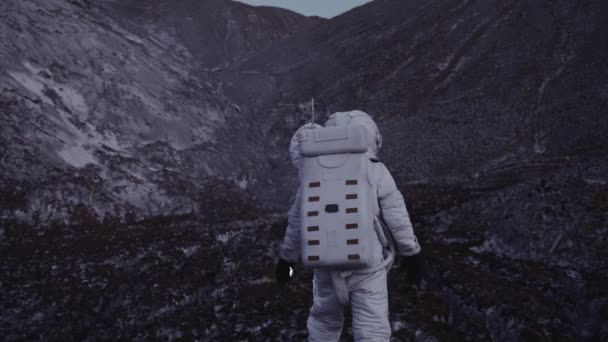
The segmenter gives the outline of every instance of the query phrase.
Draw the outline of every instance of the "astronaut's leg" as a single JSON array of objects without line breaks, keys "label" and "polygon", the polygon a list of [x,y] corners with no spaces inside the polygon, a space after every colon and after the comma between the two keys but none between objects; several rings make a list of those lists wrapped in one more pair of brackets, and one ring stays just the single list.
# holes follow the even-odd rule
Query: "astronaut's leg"
[{"label": "astronaut's leg", "polygon": [[313,306],[311,307],[307,324],[309,335],[308,341],[313,342],[321,341],[326,342],[338,341],[341,334],[343,323],[343,307],[336,295],[329,272],[325,271],[315,271],[313,283]]},{"label": "astronaut's leg", "polygon": [[361,275],[355,275],[349,280],[351,292],[351,299],[353,322],[353,332],[355,341],[359,342],[370,341],[377,342],[390,341],[391,331],[388,314],[387,270],[383,269],[374,273]]}]

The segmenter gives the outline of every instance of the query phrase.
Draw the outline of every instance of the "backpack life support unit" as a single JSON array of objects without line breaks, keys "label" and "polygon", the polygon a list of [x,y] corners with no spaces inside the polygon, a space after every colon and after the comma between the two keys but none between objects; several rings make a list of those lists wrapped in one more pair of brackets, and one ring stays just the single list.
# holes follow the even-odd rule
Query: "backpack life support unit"
[{"label": "backpack life support unit", "polygon": [[369,160],[366,154],[368,147],[366,132],[364,126],[351,125],[347,126],[307,129],[303,130],[300,139],[302,162],[299,172],[300,184],[301,260],[306,268],[359,269],[374,266],[373,244],[377,236],[377,219],[374,214],[374,208],[377,197],[375,190],[369,182],[368,171]]}]

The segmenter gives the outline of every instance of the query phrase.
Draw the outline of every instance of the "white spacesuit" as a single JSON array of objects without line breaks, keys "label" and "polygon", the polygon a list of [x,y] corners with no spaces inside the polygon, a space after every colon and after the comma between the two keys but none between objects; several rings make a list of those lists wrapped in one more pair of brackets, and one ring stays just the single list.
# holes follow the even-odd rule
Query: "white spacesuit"
[{"label": "white spacesuit", "polygon": [[[388,314],[387,268],[372,268],[371,272],[345,272],[336,270],[314,269],[313,292],[314,303],[310,311],[308,321],[309,341],[338,341],[343,326],[343,308],[349,301],[352,307],[353,327],[355,341],[389,341],[391,333]],[[369,159],[369,176],[372,186],[376,191],[378,202],[374,214],[383,220],[391,234],[399,254],[403,256],[412,256],[420,253],[420,247],[413,230],[403,198],[387,168],[376,158],[376,154],[381,145],[382,140],[377,126],[369,115],[360,111],[334,113],[326,122],[325,127],[331,127],[351,125],[361,125],[365,127],[368,138],[369,147],[366,155]],[[296,263],[300,255],[300,197],[298,194],[289,212],[289,224],[279,252],[280,259],[292,263]],[[303,126],[294,136],[291,142],[290,151],[293,164],[298,168],[301,157],[299,153],[299,133],[307,126]],[[374,247],[378,256],[378,264],[383,263],[383,246],[377,239]]]}]

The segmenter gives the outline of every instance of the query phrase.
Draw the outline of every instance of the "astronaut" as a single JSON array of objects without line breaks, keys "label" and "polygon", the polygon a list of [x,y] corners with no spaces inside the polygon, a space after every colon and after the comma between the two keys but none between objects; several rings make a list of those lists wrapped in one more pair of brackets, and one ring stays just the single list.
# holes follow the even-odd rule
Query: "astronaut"
[{"label": "astronaut", "polygon": [[[343,272],[342,270],[314,269],[313,290],[313,304],[310,310],[307,325],[310,341],[338,341],[342,331],[344,306],[349,303],[352,309],[353,334],[356,341],[389,341],[391,334],[389,319],[387,284],[387,274],[391,265],[384,267],[371,267],[368,271],[352,272]],[[383,141],[377,126],[369,115],[361,111],[332,113],[324,127],[335,127],[353,125],[363,126],[367,135],[368,149],[365,155],[369,161],[368,167],[370,180],[377,196],[378,204],[374,214],[383,221],[390,233],[389,236],[396,247],[396,252],[402,256],[401,269],[407,272],[407,280],[416,283],[420,282],[422,269],[419,244],[413,230],[403,197],[386,167],[376,157]],[[300,196],[296,194],[296,198],[288,214],[289,222],[285,235],[279,250],[279,259],[276,269],[277,280],[281,283],[287,282],[292,278],[295,265],[300,256]],[[300,135],[303,130],[312,128],[310,123],[301,127],[294,135],[289,149],[293,165],[298,169],[302,157],[300,153]],[[379,251],[377,263],[381,264],[386,256],[386,248],[377,239],[375,249]]]}]

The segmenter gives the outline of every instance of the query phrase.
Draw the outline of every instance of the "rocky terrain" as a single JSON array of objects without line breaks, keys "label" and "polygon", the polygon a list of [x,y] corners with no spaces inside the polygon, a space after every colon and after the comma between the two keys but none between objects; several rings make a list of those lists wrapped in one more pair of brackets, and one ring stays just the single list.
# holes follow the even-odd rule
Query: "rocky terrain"
[{"label": "rocky terrain", "polygon": [[190,0],[173,1],[163,0],[131,0],[125,1],[107,0],[108,4],[105,9],[124,25],[144,36],[154,36],[160,32],[169,31],[183,44],[202,66],[216,70],[225,68],[238,60],[242,60],[252,53],[273,45],[294,34],[325,22],[321,17],[306,17],[290,11],[273,7],[254,7],[240,2],[221,0],[208,0],[204,1]]},{"label": "rocky terrain", "polygon": [[247,77],[267,87],[255,86],[253,96],[234,82],[235,96],[256,98],[253,110],[268,113],[271,106],[279,114],[271,118],[270,136],[288,136],[294,128],[286,129],[300,106],[314,96],[321,114],[356,107],[379,117],[386,143],[383,156],[405,180],[470,177],[485,170],[539,157],[605,156],[606,136],[603,131],[608,125],[606,87],[608,68],[605,61],[607,23],[604,19],[608,12],[605,4],[599,1],[544,1],[532,3],[521,1],[417,1],[378,0],[332,19],[325,25],[297,34],[280,44],[260,52],[238,65],[239,79]]},{"label": "rocky terrain", "polygon": [[218,196],[225,192],[243,192],[269,164],[263,162],[263,146],[240,112],[239,106],[223,94],[220,83],[205,75],[199,59],[184,46],[170,28],[155,28],[153,33],[130,31],[120,23],[125,20],[111,11],[87,1],[6,1],[1,4],[1,52],[0,102],[1,114],[0,181],[3,191],[0,197],[2,217],[19,217],[37,225],[55,220],[69,223],[77,207],[100,219],[107,217],[117,218],[179,215],[203,212],[201,204],[218,205],[206,200],[209,185],[224,184]]},{"label": "rocky terrain", "polygon": [[[253,211],[230,214],[231,220],[243,217],[240,221],[211,223],[193,219],[149,220],[131,224],[54,226],[35,228],[23,225],[5,225],[0,251],[0,287],[4,295],[1,303],[0,332],[7,340],[56,339],[81,340],[126,340],[281,341],[305,340],[305,323],[311,300],[311,272],[299,268],[296,279],[285,287],[275,284],[273,267],[277,246],[287,221],[283,215],[265,215],[252,220]],[[575,254],[570,263],[552,263],[552,254],[570,253],[570,242],[557,246],[553,252],[549,246],[530,246],[525,253],[509,253],[493,245],[492,231],[485,221],[489,210],[499,210],[500,204],[522,192],[546,203],[579,195],[581,199],[572,205],[591,215],[597,215],[598,206],[608,207],[608,194],[592,187],[573,184],[568,190],[551,189],[552,181],[534,180],[507,190],[470,186],[465,188],[405,186],[402,191],[413,198],[412,214],[426,257],[427,279],[419,289],[406,284],[397,268],[390,273],[389,284],[393,341],[424,341],[469,340],[473,341],[604,340],[608,337],[606,317],[606,251],[598,249],[595,255]],[[602,243],[592,228],[578,235],[588,247]],[[352,341],[349,316],[341,341]],[[541,218],[530,221],[539,227],[537,234],[545,234]]]},{"label": "rocky terrain", "polygon": [[[376,116],[385,140],[381,156],[403,191],[427,260],[427,282],[418,290],[404,283],[397,269],[390,275],[391,319],[395,341],[490,340],[608,340],[608,255],[604,247],[608,241],[608,135],[608,74],[607,5],[600,1],[423,1],[377,0],[332,19],[307,18],[288,11],[217,0],[144,1],[10,0],[0,3],[0,259],[0,335],[9,340],[118,340],[302,340],[306,337],[305,322],[311,299],[311,274],[303,270],[289,286],[279,287],[272,280],[276,249],[286,224],[283,213],[298,183],[285,150],[292,132],[310,116],[309,99],[315,96],[320,118],[336,110],[362,109]],[[342,340],[353,340],[346,328]]]}]

